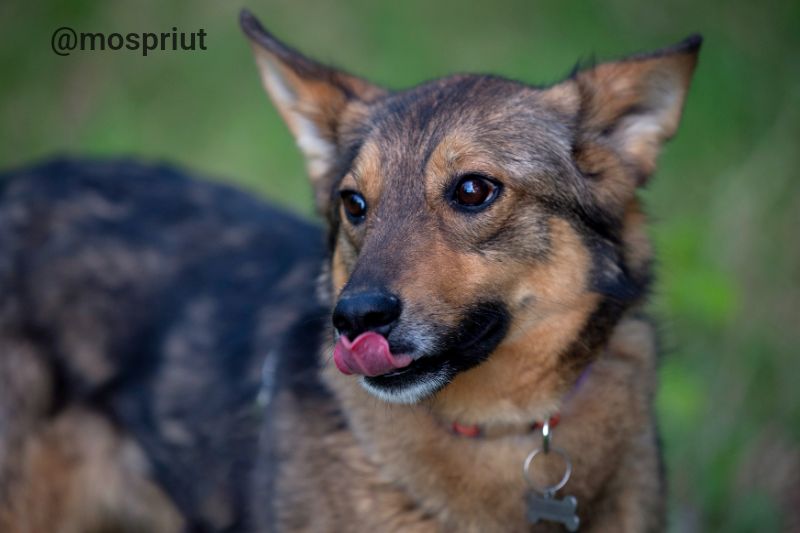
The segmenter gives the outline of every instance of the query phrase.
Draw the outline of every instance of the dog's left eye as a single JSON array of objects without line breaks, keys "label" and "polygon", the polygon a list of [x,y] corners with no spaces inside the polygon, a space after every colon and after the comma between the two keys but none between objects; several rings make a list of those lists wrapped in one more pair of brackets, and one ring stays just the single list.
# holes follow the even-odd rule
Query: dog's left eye
[{"label": "dog's left eye", "polygon": [[366,201],[362,195],[354,191],[342,191],[340,194],[345,211],[348,218],[353,224],[358,224],[365,218],[367,207]]},{"label": "dog's left eye", "polygon": [[481,175],[475,174],[469,174],[462,177],[458,182],[453,192],[452,201],[459,206],[470,210],[474,210],[482,208],[486,206],[496,198],[500,188],[495,182]]}]

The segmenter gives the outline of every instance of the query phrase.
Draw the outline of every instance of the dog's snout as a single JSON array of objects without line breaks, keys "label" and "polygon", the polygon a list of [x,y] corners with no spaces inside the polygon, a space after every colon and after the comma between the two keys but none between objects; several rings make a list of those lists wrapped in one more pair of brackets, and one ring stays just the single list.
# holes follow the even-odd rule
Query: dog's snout
[{"label": "dog's snout", "polygon": [[388,335],[401,313],[401,304],[399,298],[387,292],[378,291],[376,292],[365,292],[342,296],[336,306],[333,313],[333,325],[339,332],[352,340],[360,334],[366,331],[373,331],[384,336]]}]

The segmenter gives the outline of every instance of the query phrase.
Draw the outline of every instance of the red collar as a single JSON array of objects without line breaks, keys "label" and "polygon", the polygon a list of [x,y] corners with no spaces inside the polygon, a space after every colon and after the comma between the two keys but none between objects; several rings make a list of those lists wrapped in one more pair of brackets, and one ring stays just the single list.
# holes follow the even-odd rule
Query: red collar
[{"label": "red collar", "polygon": [[[515,433],[525,433],[537,431],[543,427],[543,422],[537,421],[524,426],[517,426],[513,428],[496,429],[491,431],[479,425],[467,425],[461,424],[456,421],[451,424],[450,429],[453,434],[463,437],[473,438],[499,436]],[[591,363],[585,367],[564,399],[564,403],[568,402],[587,379],[589,373],[593,365]],[[556,413],[550,417],[550,424],[551,428],[557,426],[560,420],[560,414]]]},{"label": "red collar", "polygon": [[[450,428],[453,434],[463,437],[474,438],[484,437],[497,432],[487,430],[479,425],[465,425],[457,422],[453,422]],[[510,433],[531,432],[537,431],[543,427],[543,423],[539,421],[534,422],[522,428],[522,431],[517,431],[521,428],[515,428],[510,432],[507,427],[505,431],[500,432],[504,434]],[[550,419],[550,424],[551,428],[557,426],[560,420],[560,414],[555,414]]]}]

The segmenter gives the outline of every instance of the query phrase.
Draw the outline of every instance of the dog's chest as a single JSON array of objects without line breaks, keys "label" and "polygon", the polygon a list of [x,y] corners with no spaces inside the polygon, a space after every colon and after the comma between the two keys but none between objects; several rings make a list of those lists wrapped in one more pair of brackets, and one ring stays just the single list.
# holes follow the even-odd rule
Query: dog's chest
[{"label": "dog's chest", "polygon": [[276,428],[279,439],[279,458],[275,487],[275,517],[278,531],[400,531],[423,532],[446,531],[559,531],[553,524],[543,523],[533,526],[527,520],[524,503],[526,491],[521,475],[521,465],[516,456],[524,457],[529,442],[514,443],[495,451],[487,450],[483,453],[471,442],[442,443],[431,450],[409,449],[399,442],[392,446],[381,438],[372,443],[372,458],[350,428],[337,424],[335,415],[323,405],[313,406],[288,396],[276,399],[280,408],[280,422]]}]

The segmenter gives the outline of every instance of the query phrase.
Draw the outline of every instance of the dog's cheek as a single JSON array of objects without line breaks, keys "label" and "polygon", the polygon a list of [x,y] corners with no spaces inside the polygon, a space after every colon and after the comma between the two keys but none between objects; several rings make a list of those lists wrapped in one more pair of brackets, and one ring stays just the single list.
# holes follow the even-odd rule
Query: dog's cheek
[{"label": "dog's cheek", "polygon": [[459,375],[437,395],[432,408],[446,419],[455,418],[471,423],[494,421],[509,423],[522,423],[540,416],[541,405],[551,405],[559,401],[574,369],[564,363],[562,357],[579,339],[586,323],[600,301],[599,295],[588,290],[592,261],[591,254],[579,235],[566,220],[556,217],[549,222],[552,244],[547,259],[534,263],[496,266],[493,271],[498,283],[508,287],[504,297],[512,316],[512,323],[507,336],[484,363]]},{"label": "dog's cheek", "polygon": [[549,254],[544,260],[513,274],[513,289],[508,299],[510,307],[521,323],[516,326],[524,326],[526,322],[541,320],[558,313],[570,311],[586,297],[592,264],[591,254],[580,236],[565,219],[554,217],[549,220],[551,248]]}]

